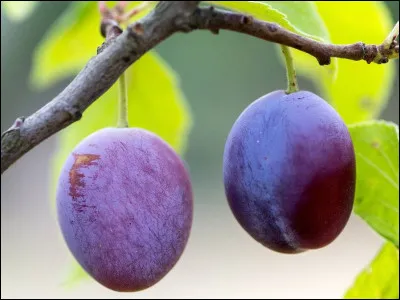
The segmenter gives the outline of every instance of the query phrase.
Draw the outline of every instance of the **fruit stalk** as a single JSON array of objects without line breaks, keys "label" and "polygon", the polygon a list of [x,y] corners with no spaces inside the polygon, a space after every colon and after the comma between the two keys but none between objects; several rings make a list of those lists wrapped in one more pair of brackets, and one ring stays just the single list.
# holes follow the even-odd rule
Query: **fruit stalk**
[{"label": "fruit stalk", "polygon": [[289,47],[282,45],[281,46],[282,52],[284,56],[286,65],[286,70],[287,77],[288,87],[286,91],[286,94],[290,94],[299,91],[299,89],[296,76],[296,72],[294,67],[293,58],[290,51]]},{"label": "fruit stalk", "polygon": [[125,72],[124,74],[123,72],[118,81],[119,83],[119,96],[118,101],[119,111],[117,127],[122,128],[127,128],[129,127],[128,120],[128,113],[127,92],[126,85]]}]

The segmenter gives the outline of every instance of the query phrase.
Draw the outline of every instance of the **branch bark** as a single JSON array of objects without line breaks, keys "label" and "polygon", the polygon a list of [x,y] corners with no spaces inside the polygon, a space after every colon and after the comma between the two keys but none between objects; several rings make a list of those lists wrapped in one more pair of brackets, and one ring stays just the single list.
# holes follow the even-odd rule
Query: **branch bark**
[{"label": "branch bark", "polygon": [[366,45],[360,42],[348,45],[334,45],[322,43],[298,35],[283,28],[276,24],[257,20],[247,15],[209,8],[198,8],[199,1],[160,1],[152,12],[140,20],[132,24],[123,33],[118,32],[101,47],[99,47],[98,55],[92,58],[76,77],[62,92],[46,105],[27,118],[19,117],[10,128],[1,135],[1,173],[8,169],[11,165],[26,153],[44,140],[80,119],[87,108],[113,85],[124,71],[144,54],[165,39],[177,32],[189,32],[199,29],[204,29],[216,33],[221,29],[247,34],[268,41],[295,48],[310,54],[316,58],[321,65],[329,64],[332,57],[379,63],[385,63],[394,58],[398,58],[399,47],[394,37],[389,46],[387,41],[381,45]]}]

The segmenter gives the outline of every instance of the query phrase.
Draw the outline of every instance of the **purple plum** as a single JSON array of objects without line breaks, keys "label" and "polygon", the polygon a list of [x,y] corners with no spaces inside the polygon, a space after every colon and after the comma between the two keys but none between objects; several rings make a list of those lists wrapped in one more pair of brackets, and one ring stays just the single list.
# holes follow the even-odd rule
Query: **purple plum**
[{"label": "purple plum", "polygon": [[352,211],[354,198],[356,173],[354,148],[348,129],[336,111],[324,100],[311,92],[303,91],[287,94],[283,91],[275,91],[260,98],[248,106],[235,122],[227,139],[224,152],[223,171],[225,190],[229,205],[238,222],[256,241],[275,251],[283,253],[298,253],[311,249],[317,249],[327,245],[337,238],[347,223]]},{"label": "purple plum", "polygon": [[105,128],[90,135],[77,145],[67,159],[60,175],[57,193],[57,207],[59,224],[64,238],[71,252],[86,272],[105,287],[117,291],[137,291],[145,289],[157,283],[172,269],[182,255],[188,241],[192,224],[193,212],[193,197],[190,176],[181,159],[169,145],[156,135],[143,129],[133,128]]}]

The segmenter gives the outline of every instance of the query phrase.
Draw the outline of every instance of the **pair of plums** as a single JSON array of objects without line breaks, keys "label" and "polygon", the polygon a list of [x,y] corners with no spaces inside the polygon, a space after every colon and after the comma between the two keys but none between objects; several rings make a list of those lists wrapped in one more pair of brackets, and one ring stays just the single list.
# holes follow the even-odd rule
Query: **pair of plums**
[{"label": "pair of plums", "polygon": [[[182,255],[189,238],[193,214],[193,198],[190,177],[182,160],[168,144],[151,132],[136,128],[107,128],[96,132],[86,138],[72,151],[62,170],[57,191],[57,206],[59,223],[65,240],[71,252],[87,273],[104,286],[116,291],[137,291],[145,289],[160,281],[173,267]],[[334,109],[322,99],[311,92],[303,91],[287,94],[283,91],[275,91],[260,98],[247,107],[235,122],[226,142],[223,163],[223,174],[226,194],[230,208],[239,223],[256,241],[273,250],[284,253],[297,253],[326,246],[341,233],[349,219],[353,205],[355,186],[355,158],[353,146],[347,127]]]}]

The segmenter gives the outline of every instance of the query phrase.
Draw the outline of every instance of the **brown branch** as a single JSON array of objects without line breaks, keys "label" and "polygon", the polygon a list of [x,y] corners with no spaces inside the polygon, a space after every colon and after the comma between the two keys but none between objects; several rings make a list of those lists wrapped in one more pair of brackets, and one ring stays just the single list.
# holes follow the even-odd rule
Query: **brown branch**
[{"label": "brown branch", "polygon": [[334,57],[353,60],[364,60],[368,63],[374,62],[377,63],[385,63],[394,58],[398,58],[398,46],[397,41],[393,41],[392,49],[385,49],[380,45],[367,45],[361,42],[347,45],[337,45],[322,43],[306,37],[291,32],[276,24],[258,20],[250,16],[237,13],[232,13],[214,9],[212,6],[208,9],[203,9],[197,10],[192,20],[191,28],[207,29],[217,33],[221,29],[238,32],[253,36],[268,41],[277,43],[291,47],[307,53],[315,57],[321,66],[330,64],[331,58]]},{"label": "brown branch", "polygon": [[17,118],[13,126],[1,135],[1,173],[8,169],[11,165],[31,149],[46,139],[74,122],[79,120],[86,109],[115,83],[121,74],[133,63],[138,60],[141,56],[174,33],[179,32],[188,32],[198,29],[205,29],[215,33],[222,29],[238,32],[298,49],[314,56],[321,65],[329,64],[331,57],[336,57],[354,60],[364,60],[368,62],[385,63],[394,58],[398,58],[398,43],[394,40],[398,34],[398,28],[391,33],[382,45],[366,45],[361,42],[349,45],[334,45],[321,43],[289,31],[276,24],[257,20],[247,15],[208,8],[197,8],[200,1],[160,1],[155,8],[147,16],[131,25],[123,32],[112,19],[107,19],[108,10],[102,0],[100,4],[100,9],[103,15],[102,30],[103,35],[107,36],[107,40],[98,50],[98,55],[91,59],[88,63],[75,78],[62,92],[46,105],[27,118]]}]

